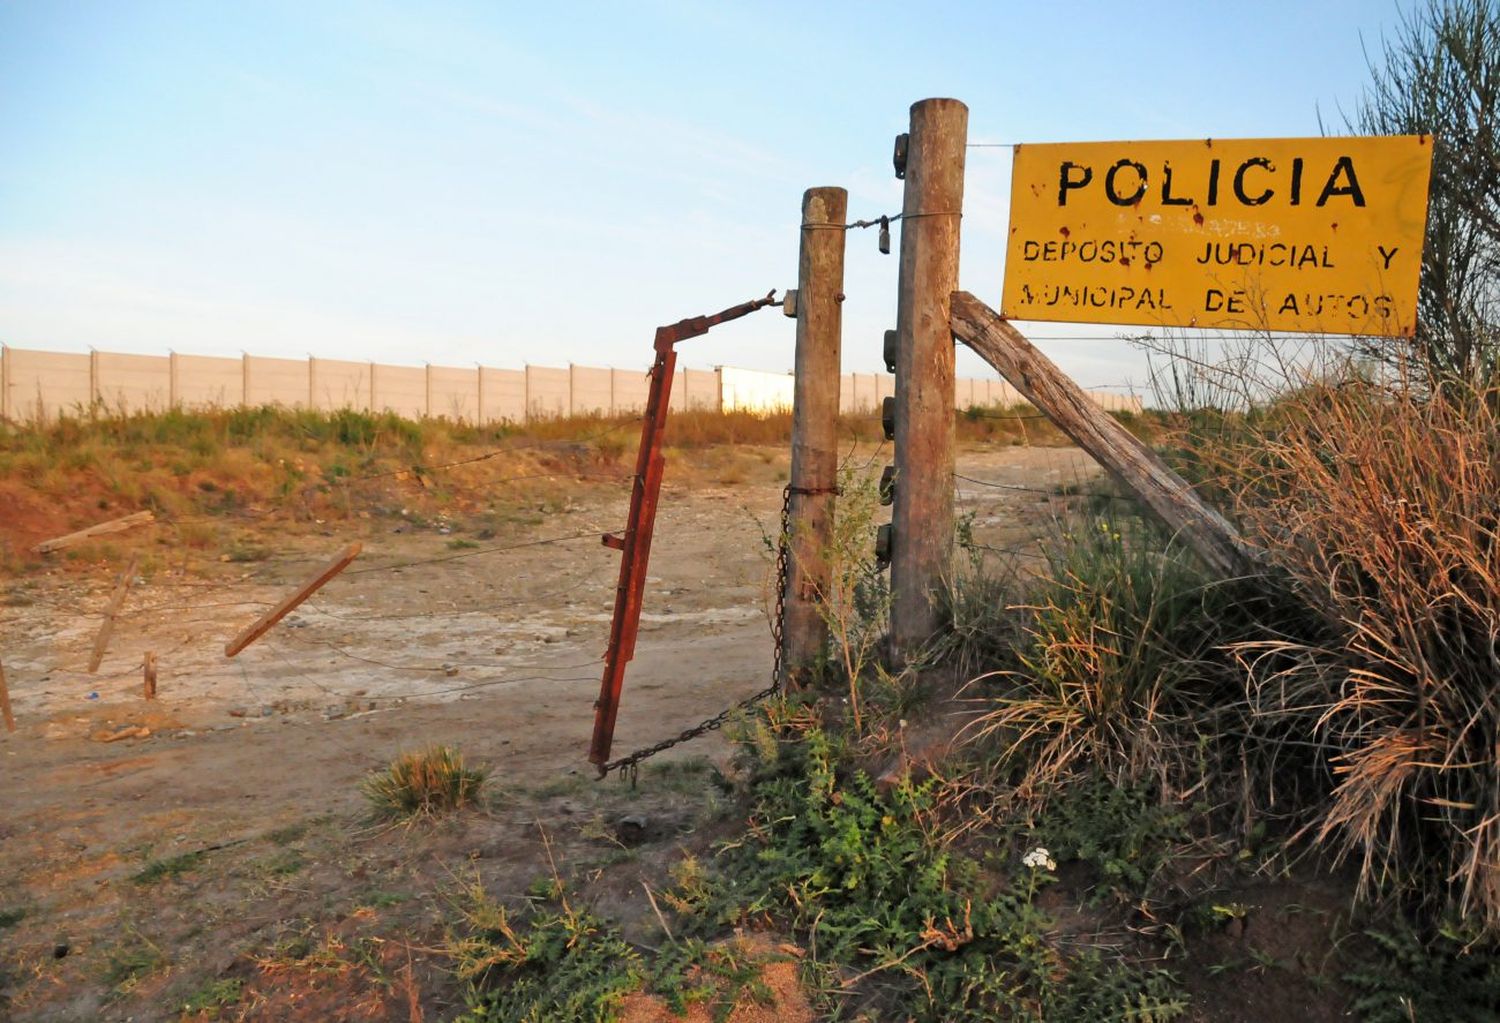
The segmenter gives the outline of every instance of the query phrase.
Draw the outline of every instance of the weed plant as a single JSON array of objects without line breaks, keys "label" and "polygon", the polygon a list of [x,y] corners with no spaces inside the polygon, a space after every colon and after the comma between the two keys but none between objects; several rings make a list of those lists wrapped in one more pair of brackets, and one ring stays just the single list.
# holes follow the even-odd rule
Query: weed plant
[{"label": "weed plant", "polygon": [[484,770],[465,766],[461,753],[452,747],[439,745],[420,751],[401,754],[384,770],[370,775],[363,784],[363,791],[375,817],[386,819],[409,819],[452,811],[476,803],[485,778]]},{"label": "weed plant", "polygon": [[455,1023],[573,1023],[622,1019],[626,999],[638,993],[655,997],[677,1016],[686,1016],[693,1005],[703,1006],[716,1023],[728,1020],[739,1005],[774,1005],[775,995],[763,977],[765,963],[780,956],[736,939],[711,945],[697,938],[671,939],[648,956],[624,940],[616,929],[587,909],[575,909],[564,887],[547,881],[522,910],[511,913],[477,889],[468,895],[467,934],[452,946],[460,976],[469,982],[468,1009]]},{"label": "weed plant", "polygon": [[1000,562],[986,556],[986,549],[974,541],[972,516],[961,517],[956,524],[956,545],[965,554],[958,562],[952,579],[942,592],[942,628],[925,655],[931,663],[951,665],[963,680],[1017,666],[1014,652],[1021,639],[1020,616],[1012,612],[1023,587],[1014,559]]},{"label": "weed plant", "polygon": [[828,570],[827,584],[818,595],[817,609],[828,631],[830,644],[828,659],[836,677],[843,679],[855,731],[863,729],[863,688],[871,672],[880,670],[875,659],[889,622],[890,592],[886,580],[872,559],[879,503],[878,484],[871,475],[849,465],[840,470],[839,485],[841,494],[824,555]]},{"label": "weed plant", "polygon": [[1191,816],[1206,814],[1207,806],[1164,805],[1157,794],[1146,786],[1122,787],[1096,776],[1069,785],[1048,802],[1045,814],[1038,817],[1030,829],[1031,840],[1042,845],[1061,863],[1078,861],[1090,865],[1097,879],[1092,901],[1114,900],[1136,905],[1154,896],[1160,888],[1160,874],[1168,866],[1173,855],[1188,839]]},{"label": "weed plant", "polygon": [[1408,1023],[1412,1020],[1440,1020],[1446,1023],[1488,1023],[1495,1020],[1500,1001],[1500,946],[1493,940],[1480,939],[1471,927],[1444,927],[1425,940],[1413,929],[1399,925],[1393,929],[1370,930],[1366,934],[1375,946],[1366,960],[1344,978],[1360,992],[1352,1007],[1366,1023]]},{"label": "weed plant", "polygon": [[640,988],[647,972],[641,956],[613,928],[588,911],[573,908],[559,884],[547,899],[541,899],[518,917],[480,892],[474,893],[466,913],[469,933],[452,947],[459,975],[470,984],[468,1011],[455,1023],[589,1023],[616,1018],[623,998]]},{"label": "weed plant", "polygon": [[825,970],[822,979],[829,1004],[854,1012],[853,995],[884,1017],[926,1020],[1170,1020],[1184,1012],[1185,1002],[1165,973],[1138,971],[1088,955],[1066,956],[1048,940],[1049,921],[1033,902],[1036,893],[1051,877],[1037,868],[1019,867],[1004,879],[983,876],[976,860],[940,842],[934,783],[902,783],[883,795],[864,774],[840,769],[841,743],[819,728],[782,736],[768,762],[765,744],[747,836],[723,849],[714,871],[683,871],[672,903],[707,928],[757,923],[791,927]]}]

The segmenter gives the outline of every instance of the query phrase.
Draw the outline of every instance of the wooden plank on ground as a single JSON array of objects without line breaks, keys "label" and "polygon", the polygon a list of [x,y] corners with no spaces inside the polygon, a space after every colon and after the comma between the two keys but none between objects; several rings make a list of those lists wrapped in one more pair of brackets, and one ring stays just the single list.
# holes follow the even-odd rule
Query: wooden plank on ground
[{"label": "wooden plank on ground", "polygon": [[132,556],[126,568],[119,578],[100,626],[91,655],[88,667],[89,674],[95,673],[101,664],[108,645],[117,616],[135,576],[138,557]]},{"label": "wooden plank on ground", "polygon": [[13,716],[3,666],[0,662],[0,712],[3,716],[5,727],[8,732],[14,732],[16,727]]},{"label": "wooden plank on ground", "polygon": [[122,531],[154,521],[154,514],[150,510],[146,510],[98,524],[66,535],[41,542],[32,548],[33,553],[45,554],[68,547],[89,539]]},{"label": "wooden plank on ground", "polygon": [[958,290],[951,297],[951,323],[954,335],[982,357],[1078,445],[1098,461],[1180,537],[1219,575],[1228,577],[1252,573],[1255,557],[1231,523],[1207,504],[1157,454],[1118,423],[1006,320],[970,293]]},{"label": "wooden plank on ground", "polygon": [[363,544],[356,542],[322,568],[319,572],[240,633],[225,646],[225,657],[233,657],[257,639],[329,581],[345,569],[361,552]]}]

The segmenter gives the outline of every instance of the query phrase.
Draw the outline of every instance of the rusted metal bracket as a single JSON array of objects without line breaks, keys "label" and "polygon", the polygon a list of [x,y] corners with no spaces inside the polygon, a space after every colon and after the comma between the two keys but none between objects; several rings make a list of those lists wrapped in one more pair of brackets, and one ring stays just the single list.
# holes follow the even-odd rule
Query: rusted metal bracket
[{"label": "rusted metal bracket", "polygon": [[739,318],[775,303],[774,289],[764,297],[713,314],[689,318],[657,329],[654,342],[655,360],[652,369],[626,529],[623,534],[604,534],[603,544],[622,553],[608,648],[599,699],[595,703],[596,715],[589,760],[602,771],[609,758],[626,665],[633,657],[639,626],[643,594],[664,466],[662,447],[676,358],[675,343],[706,334],[713,326]]}]

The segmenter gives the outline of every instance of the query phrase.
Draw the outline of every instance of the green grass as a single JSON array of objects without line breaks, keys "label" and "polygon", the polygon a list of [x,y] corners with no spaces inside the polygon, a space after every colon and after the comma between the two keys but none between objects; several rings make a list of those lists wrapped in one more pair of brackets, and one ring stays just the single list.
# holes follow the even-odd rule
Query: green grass
[{"label": "green grass", "polygon": [[202,852],[194,851],[175,856],[150,860],[143,869],[131,877],[137,885],[150,885],[176,878],[197,868],[205,858]]},{"label": "green grass", "polygon": [[413,896],[409,893],[374,890],[366,893],[359,898],[359,904],[373,908],[388,908],[410,900]]},{"label": "green grass", "polygon": [[125,939],[111,949],[107,957],[103,980],[115,996],[123,996],[134,989],[140,980],[168,964],[161,948],[130,928]]},{"label": "green grass", "polygon": [[299,822],[267,832],[265,838],[273,844],[280,846],[288,845],[304,837],[310,828],[306,822]]},{"label": "green grass", "polygon": [[207,1013],[210,1019],[218,1019],[218,1010],[231,1005],[239,1001],[245,983],[239,978],[225,978],[209,982],[189,995],[184,1001],[181,1007],[181,1012],[186,1015]]},{"label": "green grass", "polygon": [[[973,731],[993,749],[997,766],[1023,800],[1039,800],[1068,779],[1098,772],[1121,785],[1158,777],[1181,779],[1200,767],[1200,735],[1212,734],[1217,718],[1243,703],[1242,682],[1226,644],[1261,635],[1260,611],[1269,604],[1251,586],[1217,581],[1183,548],[1166,540],[1140,520],[1127,517],[1097,517],[1073,522],[1071,529],[1049,546],[1050,575],[1028,593],[1019,612],[991,611],[996,633],[1010,636],[1013,662],[983,690],[992,706]],[[989,651],[994,660],[1004,663],[1004,649]]]}]

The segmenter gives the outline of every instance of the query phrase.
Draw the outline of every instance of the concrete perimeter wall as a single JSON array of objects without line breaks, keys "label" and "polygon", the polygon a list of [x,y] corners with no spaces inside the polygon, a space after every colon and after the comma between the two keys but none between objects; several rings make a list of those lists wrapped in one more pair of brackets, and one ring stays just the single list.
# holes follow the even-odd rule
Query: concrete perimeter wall
[{"label": "concrete perimeter wall", "polygon": [[[518,371],[486,367],[402,366],[318,358],[295,360],[246,355],[239,359],[188,355],[146,356],[101,352],[78,354],[0,347],[0,420],[44,421],[97,408],[106,413],[153,411],[174,407],[201,408],[270,405],[327,410],[343,408],[486,423],[589,414],[613,415],[641,411],[646,404],[648,383],[646,371],[572,366],[558,368],[529,365]],[[789,411],[793,398],[793,376],[726,367],[710,370],[684,369],[674,375],[670,409]],[[846,413],[875,413],[883,398],[894,394],[894,378],[888,374],[856,373],[841,377],[840,410]],[[961,379],[956,382],[955,408],[1009,406],[1021,401],[1016,391],[1000,379]],[[1134,396],[1098,391],[1090,393],[1105,409],[1139,411],[1142,402]]]}]

